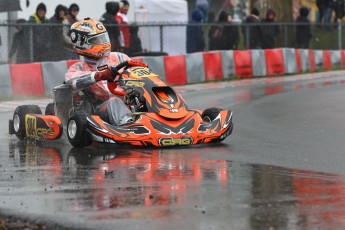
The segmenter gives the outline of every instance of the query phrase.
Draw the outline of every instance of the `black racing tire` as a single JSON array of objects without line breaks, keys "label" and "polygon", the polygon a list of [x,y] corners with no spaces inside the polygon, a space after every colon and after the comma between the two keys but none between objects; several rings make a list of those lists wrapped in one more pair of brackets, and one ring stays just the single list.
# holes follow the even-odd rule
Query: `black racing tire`
[{"label": "black racing tire", "polygon": [[13,129],[16,136],[21,140],[25,138],[26,137],[25,120],[25,116],[30,113],[33,114],[42,114],[42,112],[39,106],[35,105],[21,105],[23,106],[18,106],[15,110],[13,116]]},{"label": "black racing tire", "polygon": [[45,115],[53,115],[54,117],[55,114],[54,103],[49,103],[46,107],[45,111]]},{"label": "black racing tire", "polygon": [[92,141],[90,132],[88,131],[87,126],[87,119],[85,118],[89,115],[86,113],[81,111],[77,111],[79,112],[74,113],[69,119],[67,123],[67,136],[70,143],[75,147],[86,147],[90,145]]},{"label": "black racing tire", "polygon": [[219,114],[222,109],[218,108],[209,108],[205,110],[204,110],[201,116],[204,122],[210,122],[214,120]]}]

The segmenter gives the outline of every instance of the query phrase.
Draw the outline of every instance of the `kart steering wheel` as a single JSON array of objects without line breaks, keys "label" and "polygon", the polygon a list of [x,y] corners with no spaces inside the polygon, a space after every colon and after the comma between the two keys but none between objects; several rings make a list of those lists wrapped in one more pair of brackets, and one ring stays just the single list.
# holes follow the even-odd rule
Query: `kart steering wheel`
[{"label": "kart steering wheel", "polygon": [[122,62],[116,66],[112,67],[112,74],[115,78],[119,73],[119,70],[124,67],[124,70],[128,69],[130,67],[139,66],[144,67],[148,67],[148,65],[146,63],[134,61],[132,60],[128,60],[123,62]]},{"label": "kart steering wheel", "polygon": [[[124,70],[128,69],[130,67],[139,66],[144,67],[148,67],[148,65],[146,63],[129,60],[122,62],[116,66],[112,67],[111,66],[112,75],[114,78],[114,80],[116,76],[120,74],[119,71],[120,69],[124,67]],[[122,89],[117,89],[118,81],[108,81],[107,84],[107,86],[109,90],[112,94],[120,96],[124,96],[125,94],[124,90],[121,88]]]}]

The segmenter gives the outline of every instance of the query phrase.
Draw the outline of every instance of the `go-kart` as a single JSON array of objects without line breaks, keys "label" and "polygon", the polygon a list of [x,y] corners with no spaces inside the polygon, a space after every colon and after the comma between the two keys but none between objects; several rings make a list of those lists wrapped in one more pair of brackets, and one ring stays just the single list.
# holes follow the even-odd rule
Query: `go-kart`
[{"label": "go-kart", "polygon": [[133,113],[133,122],[122,125],[115,125],[102,119],[96,114],[92,112],[88,97],[83,91],[73,92],[68,85],[64,84],[54,88],[54,102],[47,105],[44,116],[38,105],[24,105],[17,107],[13,115],[13,119],[9,121],[9,133],[14,134],[20,139],[35,139],[40,138],[52,140],[59,139],[64,131],[70,143],[76,147],[88,147],[92,142],[96,142],[148,147],[186,146],[204,143],[221,142],[232,133],[233,127],[232,118],[233,114],[231,110],[223,110],[219,108],[210,108],[203,111],[194,109],[189,109],[181,95],[170,86],[161,80],[158,75],[152,72],[145,63],[130,61],[125,61],[112,68],[114,77],[120,75],[118,82],[110,81],[107,86],[110,92],[122,98],[124,102]]}]

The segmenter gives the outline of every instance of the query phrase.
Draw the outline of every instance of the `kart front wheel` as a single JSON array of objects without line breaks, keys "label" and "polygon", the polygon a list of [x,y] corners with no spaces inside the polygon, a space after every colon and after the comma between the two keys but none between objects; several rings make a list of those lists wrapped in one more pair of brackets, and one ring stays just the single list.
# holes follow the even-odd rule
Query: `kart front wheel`
[{"label": "kart front wheel", "polygon": [[209,108],[205,110],[204,110],[201,116],[204,122],[210,122],[214,120],[219,114],[222,110],[223,109],[217,108]]},{"label": "kart front wheel", "polygon": [[87,129],[87,119],[86,121],[87,114],[83,112],[75,112],[69,119],[67,125],[67,134],[69,142],[75,147],[86,147],[90,145],[92,141],[91,136],[91,135]]},{"label": "kart front wheel", "polygon": [[21,105],[23,106],[18,106],[15,110],[13,117],[13,131],[16,136],[21,140],[25,138],[26,137],[25,118],[26,114],[42,114],[42,112],[39,106],[35,105]]}]

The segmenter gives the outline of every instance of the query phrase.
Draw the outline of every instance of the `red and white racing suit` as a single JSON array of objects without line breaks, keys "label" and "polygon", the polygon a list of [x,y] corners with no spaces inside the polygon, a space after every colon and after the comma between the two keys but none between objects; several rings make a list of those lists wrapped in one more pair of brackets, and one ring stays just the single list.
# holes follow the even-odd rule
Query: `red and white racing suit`
[{"label": "red and white racing suit", "polygon": [[129,60],[129,57],[125,54],[117,52],[111,52],[109,56],[96,59],[83,58],[85,60],[73,64],[68,70],[65,76],[65,82],[75,91],[83,90],[94,97],[92,101],[96,113],[103,119],[114,125],[121,125],[126,123],[132,119],[131,112],[121,99],[110,93],[107,86],[107,81],[100,81],[96,82],[94,76],[97,71],[101,71],[111,66],[115,66],[124,61]]}]

